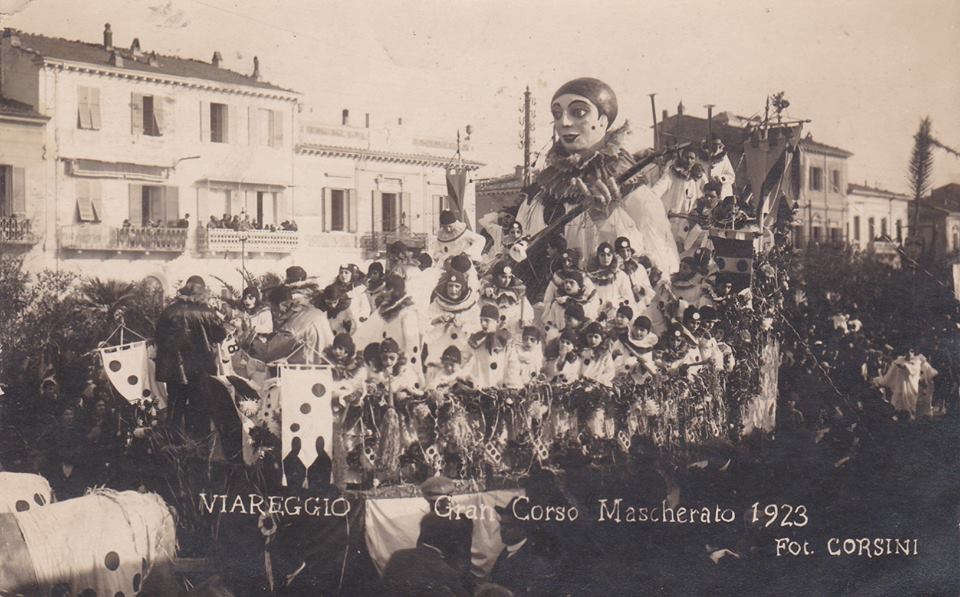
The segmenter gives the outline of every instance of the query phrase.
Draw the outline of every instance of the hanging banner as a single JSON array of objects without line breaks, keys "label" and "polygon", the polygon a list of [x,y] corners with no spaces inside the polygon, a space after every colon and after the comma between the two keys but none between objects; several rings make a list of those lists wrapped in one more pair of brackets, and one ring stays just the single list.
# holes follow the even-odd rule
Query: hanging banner
[{"label": "hanging banner", "polygon": [[51,503],[51,488],[49,482],[41,475],[25,473],[0,472],[0,513],[23,512],[43,506]]},{"label": "hanging banner", "polygon": [[464,222],[468,222],[467,214],[463,212],[466,186],[467,174],[465,169],[456,166],[452,166],[447,169],[446,174],[447,192],[454,207],[460,212],[460,216]]},{"label": "hanging banner", "polygon": [[155,399],[160,408],[166,408],[167,400],[165,385],[156,380],[155,363],[149,356],[146,340],[110,347],[101,348],[99,352],[108,378],[115,389],[129,402],[135,404],[145,399]]},{"label": "hanging banner", "polygon": [[317,456],[317,439],[323,438],[323,450],[332,460],[333,430],[334,418],[331,403],[333,394],[334,382],[331,368],[326,366],[306,365],[281,365],[279,379],[281,422],[282,454],[285,459],[290,452],[294,438],[299,438],[301,446],[299,458],[305,467],[309,468],[314,462]]}]

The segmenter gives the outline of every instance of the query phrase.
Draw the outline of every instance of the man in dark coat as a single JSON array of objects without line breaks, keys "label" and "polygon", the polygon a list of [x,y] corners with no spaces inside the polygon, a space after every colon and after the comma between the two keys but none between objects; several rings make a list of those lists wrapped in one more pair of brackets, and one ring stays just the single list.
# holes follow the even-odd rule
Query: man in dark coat
[{"label": "man in dark coat", "polygon": [[444,554],[449,550],[444,548],[449,541],[449,528],[444,519],[427,515],[421,520],[420,533],[416,548],[400,550],[393,553],[384,570],[382,578],[383,594],[389,597],[423,597],[428,596],[465,597],[471,594],[463,584],[461,572],[449,565]]},{"label": "man in dark coat", "polygon": [[157,323],[156,330],[157,353],[156,360],[156,372],[158,381],[166,382],[170,404],[169,421],[181,428],[185,426],[192,435],[203,436],[209,432],[209,417],[213,415],[209,406],[205,389],[209,376],[218,374],[219,345],[226,337],[226,331],[218,315],[206,302],[207,291],[203,277],[191,275],[172,303],[164,309]]},{"label": "man in dark coat", "polygon": [[560,568],[560,548],[556,541],[539,529],[535,528],[533,523],[519,521],[515,516],[514,507],[519,498],[514,498],[504,507],[495,508],[500,517],[500,532],[505,548],[498,558],[489,577],[490,581],[508,588],[516,595],[556,596],[564,594],[559,572]]},{"label": "man in dark coat", "polygon": [[465,517],[458,517],[455,513],[452,517],[440,516],[450,511],[452,504],[452,495],[456,487],[452,480],[442,476],[428,478],[421,486],[421,490],[424,497],[430,505],[430,510],[424,517],[433,519],[439,527],[445,528],[446,537],[444,557],[448,564],[459,571],[467,581],[472,582],[471,569],[471,557],[473,533],[473,521]]}]

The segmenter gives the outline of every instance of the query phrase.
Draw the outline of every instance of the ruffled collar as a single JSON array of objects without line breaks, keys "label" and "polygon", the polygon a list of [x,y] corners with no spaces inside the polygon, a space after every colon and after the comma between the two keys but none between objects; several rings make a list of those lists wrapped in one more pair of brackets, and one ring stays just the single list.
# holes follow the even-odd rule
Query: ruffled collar
[{"label": "ruffled collar", "polygon": [[445,243],[452,242],[460,238],[466,232],[466,223],[457,221],[454,226],[454,230],[448,233],[441,228],[437,233],[437,241],[440,243]]},{"label": "ruffled collar", "polygon": [[378,308],[378,312],[385,321],[389,322],[396,318],[404,308],[413,306],[413,299],[408,294],[393,300],[386,300],[381,303]]},{"label": "ruffled collar", "polygon": [[[577,178],[584,183],[592,196],[598,181],[615,178],[634,165],[635,161],[632,155],[622,147],[625,136],[629,133],[629,123],[625,123],[620,127],[608,132],[600,146],[589,154],[584,156],[567,152],[559,142],[555,143],[548,153],[546,160],[546,166],[537,178],[537,183],[542,189],[541,198],[546,203],[562,202],[568,204],[577,204],[590,197],[584,196],[582,191],[576,183]],[[636,187],[635,183],[631,185],[621,185],[621,192],[624,196]],[[598,190],[595,195],[603,196]]]},{"label": "ruffled collar", "polygon": [[503,304],[507,303],[518,304],[526,294],[526,287],[518,278],[514,278],[509,286],[505,288],[499,286],[494,283],[489,283],[484,287],[483,296],[484,300]]},{"label": "ruffled collar", "polygon": [[618,269],[616,262],[613,263],[609,266],[602,266],[597,262],[593,262],[596,268],[588,273],[594,283],[599,286],[608,286],[614,282]]},{"label": "ruffled collar", "polygon": [[451,299],[436,291],[434,291],[432,299],[442,311],[453,313],[459,313],[470,309],[476,304],[477,298],[472,289],[468,288],[464,296],[456,300]]}]

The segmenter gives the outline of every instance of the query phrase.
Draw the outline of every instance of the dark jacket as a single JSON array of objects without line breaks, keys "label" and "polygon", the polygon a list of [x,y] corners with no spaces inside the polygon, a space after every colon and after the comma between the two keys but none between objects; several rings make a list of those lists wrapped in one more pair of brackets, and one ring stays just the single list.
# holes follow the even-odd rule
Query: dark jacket
[{"label": "dark jacket", "polygon": [[422,545],[416,548],[395,551],[389,560],[382,576],[383,594],[392,597],[454,596],[465,597],[469,595],[462,582],[460,573],[445,562],[439,551]]},{"label": "dark jacket", "polygon": [[555,544],[543,537],[531,536],[524,545],[511,556],[506,549],[499,556],[489,577],[490,581],[508,588],[516,595],[549,596],[561,595],[563,587],[559,573],[561,567],[559,550]]},{"label": "dark jacket", "polygon": [[216,312],[201,301],[183,297],[179,297],[162,312],[156,327],[156,340],[157,344],[156,371],[158,381],[171,383],[186,384],[191,380],[204,375],[216,375],[218,371],[219,350],[217,345],[225,339],[226,332]]}]

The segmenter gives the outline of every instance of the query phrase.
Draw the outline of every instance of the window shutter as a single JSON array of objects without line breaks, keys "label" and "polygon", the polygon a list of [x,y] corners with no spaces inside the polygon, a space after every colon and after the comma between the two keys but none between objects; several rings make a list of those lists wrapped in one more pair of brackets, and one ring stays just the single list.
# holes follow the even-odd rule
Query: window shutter
[{"label": "window shutter", "polygon": [[225,104],[224,103],[223,118],[224,143],[235,143],[238,139],[238,135],[236,131],[237,118],[235,118],[235,107]]},{"label": "window shutter", "polygon": [[167,186],[163,188],[163,194],[164,204],[162,220],[164,226],[169,225],[169,222],[179,220],[180,216],[179,207],[179,188],[175,186]]},{"label": "window shutter", "polygon": [[91,198],[90,181],[86,180],[76,180],[76,194],[78,214],[80,222],[93,222],[97,220],[96,215]]},{"label": "window shutter", "polygon": [[348,220],[348,231],[352,233],[356,233],[358,229],[358,203],[355,189],[350,189],[345,192],[346,199],[348,204],[347,208]]},{"label": "window shutter", "polygon": [[129,184],[129,219],[132,226],[139,227],[143,225],[142,200],[143,186],[136,184]]},{"label": "window shutter", "polygon": [[271,146],[278,148],[283,146],[284,133],[283,126],[283,113],[280,111],[271,111],[273,121],[272,128],[272,133]]},{"label": "window shutter", "polygon": [[92,129],[92,123],[89,98],[91,89],[89,88],[81,86],[77,88],[78,102],[78,126],[82,129]]},{"label": "window shutter", "polygon": [[248,143],[250,146],[254,146],[258,143],[257,111],[257,107],[251,106],[247,108],[248,126]]},{"label": "window shutter", "polygon": [[209,102],[200,101],[200,132],[201,142],[209,142],[211,137],[210,128],[210,106]]},{"label": "window shutter", "polygon": [[99,88],[88,88],[88,106],[91,122],[91,128],[98,131],[101,127],[100,93]]},{"label": "window shutter", "polygon": [[12,214],[22,216],[26,215],[25,171],[24,168],[13,167],[12,170]]},{"label": "window shutter", "polygon": [[101,221],[104,219],[104,213],[102,203],[101,181],[97,180],[91,180],[89,187],[89,197],[95,213],[95,221]]},{"label": "window shutter", "polygon": [[383,232],[383,215],[381,195],[375,190],[371,192],[371,199],[373,207],[373,228],[372,232]]},{"label": "window shutter", "polygon": [[168,134],[167,121],[167,98],[159,96],[154,96],[153,111],[155,125],[155,129],[160,136]]},{"label": "window shutter", "polygon": [[402,192],[400,195],[400,216],[398,219],[399,224],[404,225],[412,231],[414,230],[414,222],[415,218],[412,210],[411,197],[411,193],[407,192]]},{"label": "window shutter", "polygon": [[143,134],[143,94],[132,93],[131,96],[131,133],[135,135]]},{"label": "window shutter", "polygon": [[325,186],[322,190],[322,232],[329,232],[332,226],[332,214],[331,193],[331,189]]}]

